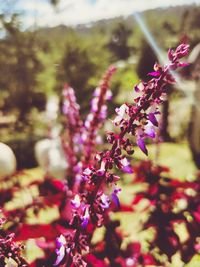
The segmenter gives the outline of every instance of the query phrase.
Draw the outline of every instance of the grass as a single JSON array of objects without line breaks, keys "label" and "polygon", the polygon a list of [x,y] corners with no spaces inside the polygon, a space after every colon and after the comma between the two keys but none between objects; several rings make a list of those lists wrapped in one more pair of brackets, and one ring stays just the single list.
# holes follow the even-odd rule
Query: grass
[{"label": "grass", "polygon": [[149,145],[147,146],[148,148],[149,154],[148,158],[137,148],[135,149],[136,151],[136,159],[138,160],[145,159],[150,159],[154,161],[156,163],[170,168],[170,176],[175,178],[184,179],[188,178],[189,179],[194,177],[195,173],[197,170],[194,163],[192,159],[192,156],[188,145],[185,141],[185,143],[175,144],[177,143],[164,143],[160,144],[157,146],[153,145]]}]

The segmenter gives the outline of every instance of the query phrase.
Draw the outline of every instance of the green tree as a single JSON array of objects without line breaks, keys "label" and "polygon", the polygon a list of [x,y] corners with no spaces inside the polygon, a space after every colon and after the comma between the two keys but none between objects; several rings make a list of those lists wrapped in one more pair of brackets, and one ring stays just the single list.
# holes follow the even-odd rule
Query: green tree
[{"label": "green tree", "polygon": [[88,98],[91,98],[91,91],[93,87],[90,83],[90,79],[96,74],[97,70],[97,66],[92,59],[92,57],[87,49],[81,44],[80,40],[78,41],[75,37],[73,39],[67,42],[64,55],[61,61],[60,68],[57,77],[59,82],[58,89],[62,89],[64,83],[68,82],[67,83],[75,89],[78,101],[83,109],[88,108]]},{"label": "green tree", "polygon": [[37,56],[37,49],[39,49],[35,35],[32,33],[27,31],[25,32],[20,31],[19,27],[19,23],[16,15],[13,15],[10,21],[8,23],[2,15],[0,19],[6,34],[4,38],[0,42],[0,90],[5,93],[7,93],[7,107],[12,108],[16,108],[19,112],[19,121],[25,121],[29,112],[34,104],[34,102],[36,95],[35,90],[37,86],[37,75],[42,69],[42,65],[40,61]]}]

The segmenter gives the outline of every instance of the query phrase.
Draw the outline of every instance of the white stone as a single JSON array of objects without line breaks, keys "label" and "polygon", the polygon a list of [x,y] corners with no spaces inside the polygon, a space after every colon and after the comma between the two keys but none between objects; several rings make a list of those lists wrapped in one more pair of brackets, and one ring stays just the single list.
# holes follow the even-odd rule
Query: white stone
[{"label": "white stone", "polygon": [[0,179],[13,174],[16,170],[17,163],[16,162],[16,158],[13,151],[12,150],[9,146],[5,144],[0,142]]},{"label": "white stone", "polygon": [[59,179],[64,179],[65,177],[68,164],[66,161],[64,153],[61,142],[59,138],[55,139],[44,139],[37,142],[34,149],[35,149],[35,156],[38,163],[40,167],[41,167],[47,172],[49,176]]}]

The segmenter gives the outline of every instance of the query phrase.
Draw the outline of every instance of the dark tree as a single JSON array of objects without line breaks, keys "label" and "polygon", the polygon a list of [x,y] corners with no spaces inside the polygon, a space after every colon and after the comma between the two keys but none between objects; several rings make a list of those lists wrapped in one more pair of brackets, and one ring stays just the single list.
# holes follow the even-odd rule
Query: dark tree
[{"label": "dark tree", "polygon": [[142,47],[141,45],[140,55],[136,71],[140,79],[144,80],[152,78],[151,77],[147,75],[149,74],[147,73],[152,72],[155,62],[158,62],[158,59],[156,55],[150,45],[144,40],[142,40]]},{"label": "dark tree", "polygon": [[[143,44],[141,50],[141,52],[139,60],[137,67],[137,73],[140,79],[146,81],[152,78],[151,76],[148,76],[148,73],[152,72],[155,62],[158,62],[158,59],[156,55],[151,47],[147,42],[143,40],[142,43]],[[165,99],[167,100],[163,102],[162,109],[162,122],[160,132],[160,136],[162,137],[163,141],[169,141],[171,140],[168,129],[168,125],[169,105],[169,99]]]},{"label": "dark tree", "polygon": [[127,59],[130,55],[130,48],[128,45],[128,40],[132,32],[131,30],[127,28],[127,27],[124,23],[120,22],[113,30],[111,34],[111,39],[108,45],[108,46],[110,50],[115,56],[117,59],[121,59],[122,60]]}]

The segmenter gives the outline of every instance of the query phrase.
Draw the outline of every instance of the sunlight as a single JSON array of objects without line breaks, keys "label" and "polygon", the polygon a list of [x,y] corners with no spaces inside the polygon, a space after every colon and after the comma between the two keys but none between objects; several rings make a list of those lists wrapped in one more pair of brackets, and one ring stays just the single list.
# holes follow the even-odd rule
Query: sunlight
[{"label": "sunlight", "polygon": [[[166,56],[165,58],[163,51],[162,50],[158,45],[155,39],[155,38],[148,28],[148,27],[142,18],[142,17],[138,12],[134,12],[133,15],[140,28],[144,35],[144,36],[151,47],[157,56],[160,64],[164,65],[166,64],[168,60]],[[181,76],[174,72],[171,72],[176,81],[176,89],[177,89],[183,93],[186,98],[187,96],[188,102],[189,104],[197,106],[200,110],[199,104],[196,100],[194,96],[195,86],[194,82],[186,81],[181,79]]]},{"label": "sunlight", "polygon": [[134,12],[133,15],[135,19],[138,24],[144,35],[144,36],[151,47],[157,56],[161,64],[165,64],[167,60],[167,58],[163,56],[163,52],[160,48],[155,40],[154,36],[152,34],[145,23],[140,14],[136,12]]}]

